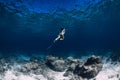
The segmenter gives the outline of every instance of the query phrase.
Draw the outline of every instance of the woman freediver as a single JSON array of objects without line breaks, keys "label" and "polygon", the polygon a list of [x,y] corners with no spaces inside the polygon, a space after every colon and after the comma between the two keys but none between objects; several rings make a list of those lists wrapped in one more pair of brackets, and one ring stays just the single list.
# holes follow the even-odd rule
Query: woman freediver
[{"label": "woman freediver", "polygon": [[58,36],[56,37],[52,43],[47,49],[48,51],[57,41],[61,40],[64,40],[65,29],[66,28],[62,27],[60,32]]}]

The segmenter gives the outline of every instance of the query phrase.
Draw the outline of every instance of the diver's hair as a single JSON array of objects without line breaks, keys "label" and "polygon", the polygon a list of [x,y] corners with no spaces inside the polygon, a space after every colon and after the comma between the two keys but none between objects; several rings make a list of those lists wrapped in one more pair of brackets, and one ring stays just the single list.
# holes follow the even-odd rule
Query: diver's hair
[{"label": "diver's hair", "polygon": [[66,28],[62,27],[61,30],[62,30]]}]

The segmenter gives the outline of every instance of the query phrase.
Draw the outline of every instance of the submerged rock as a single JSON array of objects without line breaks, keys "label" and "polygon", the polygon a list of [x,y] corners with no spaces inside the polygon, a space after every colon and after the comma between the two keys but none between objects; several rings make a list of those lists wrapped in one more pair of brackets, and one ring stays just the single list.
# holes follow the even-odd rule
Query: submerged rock
[{"label": "submerged rock", "polygon": [[61,72],[65,70],[66,69],[66,65],[64,60],[63,59],[59,59],[56,57],[48,56],[50,57],[47,57],[46,61],[46,65],[51,69],[55,71],[60,71]]},{"label": "submerged rock", "polygon": [[102,61],[99,57],[93,56],[89,58],[85,61],[81,61],[80,59],[76,59],[72,57],[68,57],[67,59],[64,59],[56,57],[51,56],[47,56],[45,61],[45,59],[43,59],[34,57],[30,57],[32,58],[28,60],[27,61],[14,59],[8,58],[10,59],[2,58],[0,60],[0,75],[3,74],[3,75],[8,71],[16,71],[12,73],[15,74],[16,77],[22,74],[25,75],[30,75],[34,74],[35,75],[39,75],[43,76],[46,80],[57,80],[57,79],[57,78],[61,78],[62,79],[58,79],[59,80],[84,80],[88,79],[93,78],[100,72],[98,71],[101,71],[103,65]]},{"label": "submerged rock", "polygon": [[78,64],[82,64],[83,63],[79,60],[81,59],[75,59],[72,57],[68,57],[66,60],[67,68],[66,73],[65,71],[64,76],[68,77],[66,76],[72,76],[75,69]]},{"label": "submerged rock", "polygon": [[10,62],[11,61],[7,59],[9,58],[0,58],[0,74],[2,74],[9,69],[11,69]]},{"label": "submerged rock", "polygon": [[0,75],[5,72],[5,68],[1,65],[0,66]]},{"label": "submerged rock", "polygon": [[79,64],[81,64],[81,63],[80,59],[74,59],[73,57],[69,57],[66,59],[66,63],[68,67]]},{"label": "submerged rock", "polygon": [[21,70],[24,71],[28,71],[37,69],[39,66],[37,63],[29,62],[31,63],[25,63],[27,64],[23,65]]},{"label": "submerged rock", "polygon": [[74,74],[76,74],[84,78],[91,79],[89,78],[94,78],[102,69],[103,65],[102,61],[99,57],[93,56],[89,58],[88,58],[86,62],[82,65],[78,64],[80,65],[77,65],[74,71]]}]

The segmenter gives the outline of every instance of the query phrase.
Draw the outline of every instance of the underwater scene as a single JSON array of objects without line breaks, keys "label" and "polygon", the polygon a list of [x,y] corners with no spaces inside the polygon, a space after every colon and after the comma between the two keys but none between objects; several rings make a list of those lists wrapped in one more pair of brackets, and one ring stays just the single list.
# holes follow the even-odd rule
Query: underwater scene
[{"label": "underwater scene", "polygon": [[0,0],[0,80],[120,80],[120,0]]}]

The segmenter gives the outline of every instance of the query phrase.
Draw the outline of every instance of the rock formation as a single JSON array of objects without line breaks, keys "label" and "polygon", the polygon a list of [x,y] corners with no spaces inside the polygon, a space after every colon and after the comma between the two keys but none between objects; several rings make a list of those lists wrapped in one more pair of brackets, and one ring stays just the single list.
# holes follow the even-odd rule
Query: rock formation
[{"label": "rock formation", "polygon": [[[15,59],[11,58],[1,58],[0,61],[0,74],[4,74],[3,75],[8,71],[11,70],[16,72],[14,72],[17,77],[19,73],[19,76],[22,72],[25,75],[35,74],[36,75],[41,75],[45,77],[46,79],[47,80],[56,80],[58,75],[59,76],[61,76],[65,78],[63,79],[63,78],[59,80],[80,80],[90,79],[96,77],[97,75],[101,70],[103,65],[102,61],[99,57],[93,56],[89,58],[85,61],[81,61],[80,59],[74,59],[73,57],[69,57],[65,59],[60,58],[51,56],[47,56],[46,59],[31,57],[30,60],[18,60],[16,57]],[[18,65],[20,66],[15,66]],[[55,77],[56,75],[56,79]],[[60,78],[62,77],[58,77]]]}]

